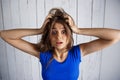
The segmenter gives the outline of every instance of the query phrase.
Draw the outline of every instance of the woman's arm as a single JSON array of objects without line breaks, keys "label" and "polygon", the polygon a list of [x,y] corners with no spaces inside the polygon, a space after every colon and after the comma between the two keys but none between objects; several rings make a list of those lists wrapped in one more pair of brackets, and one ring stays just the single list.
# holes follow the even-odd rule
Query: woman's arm
[{"label": "woman's arm", "polygon": [[45,20],[41,28],[39,29],[17,29],[5,30],[1,30],[0,33],[0,37],[8,43],[17,48],[27,53],[39,58],[39,52],[40,54],[39,49],[37,45],[38,44],[34,44],[24,40],[22,38],[27,36],[38,35],[43,33],[44,29],[45,26],[48,21],[49,23],[49,17],[50,19],[52,15],[48,14],[48,15]]},{"label": "woman's arm", "polygon": [[77,28],[75,32],[74,30],[75,33],[82,35],[93,36],[98,37],[98,39],[91,41],[87,43],[80,44],[80,47],[82,51],[83,56],[84,56],[93,52],[100,50],[113,44],[119,41],[120,39],[120,30],[111,29],[105,28]]},{"label": "woman's arm", "polygon": [[40,29],[12,29],[10,30],[3,30],[0,32],[1,36],[0,37],[8,43],[16,48],[17,48],[21,50],[34,56],[39,57],[39,51],[36,44],[31,43],[22,39],[22,38],[26,36],[37,35],[42,33],[42,30]]},{"label": "woman's arm", "polygon": [[79,27],[75,26],[74,21],[71,16],[67,15],[64,16],[68,18],[68,20],[67,21],[71,27],[71,28],[73,32],[81,35],[92,36],[98,37],[98,39],[91,41],[87,43],[80,44],[80,48],[82,52],[83,57],[84,56],[93,52],[100,50],[113,44],[119,41],[120,39],[120,30],[111,29],[107,28],[77,28]]},{"label": "woman's arm", "polygon": [[23,37],[28,36],[37,35],[42,33],[41,29],[33,29],[21,28],[22,29],[18,28],[20,29],[16,29],[2,30],[1,33],[1,37],[4,38],[8,38],[14,40],[15,39],[19,39]]}]

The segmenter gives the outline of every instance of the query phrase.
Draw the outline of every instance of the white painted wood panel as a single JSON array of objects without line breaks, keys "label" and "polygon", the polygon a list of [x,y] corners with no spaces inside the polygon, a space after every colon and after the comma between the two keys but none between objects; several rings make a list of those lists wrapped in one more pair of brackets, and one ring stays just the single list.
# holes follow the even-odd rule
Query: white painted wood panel
[{"label": "white painted wood panel", "polygon": [[[39,28],[41,27],[46,15],[47,15],[49,10],[54,7],[60,7],[62,8],[72,16],[78,26],[78,27],[89,28],[100,27],[98,28],[106,27],[120,29],[120,15],[119,17],[120,11],[120,0],[0,0],[0,30],[2,29],[23,28]],[[1,39],[0,40],[0,80],[42,80],[41,73],[41,64],[39,63],[39,59],[12,47]],[[120,49],[119,51],[120,45],[120,41],[119,43],[114,45],[110,47],[87,56],[83,58],[82,57],[82,61],[80,65],[80,73],[79,80],[119,80],[120,78],[120,69],[119,71],[120,65],[119,61],[120,53]],[[74,39],[74,43],[75,45],[81,43],[87,42],[97,38],[86,36],[79,35],[73,34]],[[41,38],[41,36],[32,36],[30,37],[25,37],[24,39],[34,43],[38,42]]]},{"label": "white painted wood panel", "polygon": [[[8,66],[7,59],[5,58],[7,58],[6,54],[7,56],[6,50],[6,46],[5,42],[1,39],[0,40],[0,80],[4,79],[2,80],[8,80],[9,79]],[[3,30],[4,28],[4,23],[3,16],[3,12],[2,1],[0,0],[0,30]]]},{"label": "white painted wood panel", "polygon": [[[119,63],[120,59],[120,42],[118,43],[113,45],[103,50],[102,55],[102,60],[101,58],[102,62],[101,67],[101,71],[100,80],[120,80],[120,61]],[[120,29],[120,0],[106,0],[105,11],[105,22],[104,26],[105,28],[109,28]]]},{"label": "white painted wood panel", "polygon": [[[78,0],[78,14],[77,12],[78,16],[78,20],[77,24],[78,22],[78,27],[85,28],[91,28],[91,24],[92,20],[91,22],[92,13],[92,9],[91,11],[92,7],[92,0],[85,1],[83,0]],[[89,69],[91,63],[90,60],[90,55],[87,56],[83,58],[82,57],[82,61],[80,65],[80,76],[79,80],[86,80],[90,78],[89,75],[91,71]],[[89,36],[77,35],[77,44],[78,44],[90,41],[90,37]]]},{"label": "white painted wood panel", "polygon": [[[35,1],[34,6],[35,4],[34,8],[35,7],[34,9],[33,7],[34,17],[32,17],[35,22],[34,21],[33,28],[37,27],[35,28],[40,28],[41,27],[45,17],[43,17],[44,15],[44,3],[43,5],[44,1],[45,0],[33,0]],[[32,74],[33,80],[42,80],[41,73],[41,64],[39,63],[39,59],[38,59],[35,57],[31,56],[32,68]],[[36,43],[40,41],[41,37],[42,36],[33,36],[35,37],[31,37],[30,41],[34,43]]]},{"label": "white painted wood panel", "polygon": [[[34,21],[32,22],[30,21],[35,19],[31,17],[35,16],[34,15],[30,15],[36,11],[33,11],[32,7],[33,8],[34,5],[35,7],[34,0],[29,1],[31,0],[21,0],[19,1],[20,15],[20,22],[21,22],[20,26],[22,27],[31,28],[31,24],[36,22]],[[24,54],[23,63],[24,77],[25,80],[32,80],[32,70],[31,72],[32,68],[31,64],[32,66],[31,61],[31,56],[25,53]],[[26,37],[23,39],[30,41],[30,37]],[[33,3],[33,6],[30,4]],[[30,10],[31,8],[31,12]]]},{"label": "white painted wood panel", "polygon": [[[15,77],[11,75],[12,74],[10,73],[15,74],[14,72],[17,72],[15,70],[16,66],[15,68],[14,63],[15,59],[14,61],[15,58],[11,58],[14,56],[14,48],[8,44],[6,42],[5,44],[4,48],[5,47],[4,51],[6,52],[2,54],[4,56],[0,56],[4,59],[2,60],[3,62],[1,63],[5,65],[1,68],[3,68],[3,72],[2,75],[3,73],[2,79],[5,80],[13,79],[14,80]],[[11,17],[10,2],[9,0],[2,0],[1,3],[2,3],[1,7],[2,7],[3,18],[2,18],[4,23],[3,24],[3,29],[6,29],[11,28],[12,24],[11,25],[12,22]],[[11,54],[9,54],[10,51]],[[7,74],[4,74],[5,73]]]},{"label": "white painted wood panel", "polygon": [[[99,28],[103,28],[104,26],[104,6],[105,0],[93,0],[92,3],[92,9],[90,10],[92,10],[91,25],[92,28],[97,28],[95,27]],[[91,75],[90,75],[87,73],[89,77],[87,80],[89,79],[90,80],[100,80],[100,72],[101,66],[102,60],[101,62],[102,55],[102,51],[97,51],[99,52],[95,52],[90,55],[90,69],[89,67],[90,71],[89,69]],[[97,39],[98,38],[92,37],[91,40]],[[93,75],[95,76],[92,76]]]}]

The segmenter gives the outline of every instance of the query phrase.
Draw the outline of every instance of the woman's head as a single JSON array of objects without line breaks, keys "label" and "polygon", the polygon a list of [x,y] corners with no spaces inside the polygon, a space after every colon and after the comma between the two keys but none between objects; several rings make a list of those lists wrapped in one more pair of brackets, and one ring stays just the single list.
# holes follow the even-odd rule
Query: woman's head
[{"label": "woman's head", "polygon": [[52,17],[48,19],[50,20],[46,23],[42,37],[42,38],[39,44],[40,50],[42,52],[49,50],[53,50],[54,48],[58,48],[60,49],[65,48],[69,49],[71,48],[73,44],[72,31],[68,22],[67,23],[67,18],[65,18],[65,14],[68,14],[62,9],[54,8],[50,10],[49,14],[52,14]]}]

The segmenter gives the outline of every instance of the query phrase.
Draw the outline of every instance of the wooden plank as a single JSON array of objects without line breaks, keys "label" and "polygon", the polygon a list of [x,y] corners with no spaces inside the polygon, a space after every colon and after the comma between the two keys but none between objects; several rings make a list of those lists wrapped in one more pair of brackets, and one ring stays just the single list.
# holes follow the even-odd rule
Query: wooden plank
[{"label": "wooden plank", "polygon": [[[45,14],[46,16],[45,11],[45,0],[36,0],[36,26],[37,28],[41,28],[42,25],[45,19]],[[42,69],[39,59],[35,58],[33,58],[32,61],[32,70],[33,76],[33,80],[42,80],[42,73],[41,75],[42,70],[40,69]],[[41,38],[41,35],[38,35],[37,38],[37,42],[39,42]],[[36,76],[36,74],[37,74],[37,75]]]},{"label": "wooden plank", "polygon": [[[14,59],[14,63],[11,62],[10,64],[13,66],[9,66],[13,68],[14,73],[12,73],[10,74],[11,80],[23,80],[24,78],[24,68],[23,64],[24,60],[23,62],[24,58],[23,60],[23,55],[21,51],[15,48],[14,49],[14,55],[10,58]],[[15,28],[21,28],[19,26],[21,25],[20,18],[19,3],[19,1],[17,0],[11,0],[10,3],[10,7],[11,19],[12,23],[11,21],[11,26],[7,27],[10,29]],[[12,71],[13,70],[9,71],[12,72]]]},{"label": "wooden plank", "polygon": [[[102,58],[101,73],[100,80],[120,80],[120,65],[119,60],[120,56],[119,52],[120,54],[120,42],[117,43],[103,50]],[[120,29],[120,14],[119,16],[120,12],[120,8],[119,10],[120,6],[120,0],[106,0],[105,15],[105,28],[107,28]]]},{"label": "wooden plank", "polygon": [[[86,1],[82,0],[78,0],[78,14],[77,12],[78,16],[78,27],[85,28],[90,28],[91,26],[91,10],[92,4],[91,6],[92,0]],[[86,36],[77,35],[77,44],[86,42],[90,41],[90,37]]]},{"label": "wooden plank", "polygon": [[[15,66],[9,63],[14,63],[14,58],[11,57],[14,56],[14,48],[6,43],[5,42],[5,46],[3,43],[4,47],[3,45],[3,50],[5,50],[5,54],[4,52],[2,56],[3,61],[2,59],[3,63],[3,66],[2,71],[3,69],[2,75],[3,73],[2,79],[5,80],[9,80],[14,78],[9,76],[11,75],[9,74],[13,73],[14,75],[14,71],[15,67],[14,69],[10,66]],[[10,28],[11,24],[12,26],[11,22],[12,24],[11,20],[12,22],[11,18],[10,5],[10,1],[8,0],[2,0],[1,5],[2,3],[1,7],[2,5],[3,20],[3,25],[4,29],[6,29]],[[11,72],[9,71],[14,70]],[[4,49],[5,47],[6,49],[7,50]]]},{"label": "wooden plank", "polygon": [[[23,71],[23,69],[21,69],[22,68],[22,65],[21,66],[20,65],[19,66],[17,64],[19,64],[19,63],[17,59],[19,58],[16,56],[19,52],[18,49],[14,48],[14,55],[12,55],[12,56],[10,55],[9,56],[11,56],[10,58],[13,60],[9,64],[11,65],[9,67],[10,68],[10,80],[15,80],[18,79],[20,77],[22,80],[24,77],[23,77],[23,73],[19,74],[19,70],[22,72]],[[9,28],[13,29],[12,28],[18,28],[18,26],[20,26],[20,22],[19,22],[19,3],[18,0],[10,0],[10,3],[9,4],[10,4],[11,21],[12,23],[11,23],[12,26],[10,26]],[[20,76],[18,77],[18,76]],[[14,66],[14,67],[13,67]],[[21,67],[21,68],[20,67]]]},{"label": "wooden plank", "polygon": [[[36,8],[35,4],[36,4],[35,0],[20,0],[20,4],[19,2],[20,6],[20,21],[21,19],[20,23],[21,21],[21,26],[25,28],[25,27],[28,28],[36,28],[35,25],[36,27],[35,23],[36,25]],[[32,69],[33,71],[32,65],[35,65],[31,63],[32,59],[31,55],[30,55],[26,53],[24,53],[24,55],[23,60],[24,58],[23,62],[24,61],[23,65],[24,71],[24,79],[27,80],[33,80]],[[37,38],[37,37],[32,38],[34,37],[25,37],[24,39],[31,42],[35,41]]]},{"label": "wooden plank", "polygon": [[[9,74],[7,70],[8,70],[7,59],[6,58],[7,56],[6,55],[7,53],[6,53],[6,45],[5,42],[0,38],[0,80],[3,80],[4,79],[4,80],[8,80],[9,77]],[[2,6],[2,1],[0,0],[0,30],[3,30],[4,29],[4,20],[3,20],[3,6]],[[6,69],[7,69],[7,70]]]},{"label": "wooden plank", "polygon": [[[83,70],[86,72],[83,74],[86,74],[85,79],[86,80],[86,79],[93,80],[99,80],[100,76],[101,63],[102,55],[102,51],[99,51],[95,52],[89,55],[90,56],[89,59],[89,64],[87,65],[89,65],[87,69]],[[104,0],[93,0],[91,4],[92,4],[91,11],[92,15],[91,13],[91,27],[94,28],[102,28],[104,25]],[[91,37],[91,40],[98,39],[95,37]]]},{"label": "wooden plank", "polygon": [[[92,20],[91,22],[92,10],[91,12],[92,4],[92,0],[85,1],[83,0],[78,0],[78,5],[77,3],[78,7],[78,14],[77,12],[78,16],[78,20],[77,18],[78,22],[76,23],[78,23],[78,27],[83,28],[91,28],[91,24]],[[90,55],[87,56],[83,57],[82,56],[82,61],[80,65],[80,74],[79,79],[82,80],[87,80],[88,76],[87,73],[88,75],[87,70],[88,70],[90,66],[89,67],[90,62],[89,64],[90,60],[88,59],[90,59]],[[77,44],[84,43],[90,41],[90,37],[81,35],[77,35]]]},{"label": "wooden plank", "polygon": [[[28,18],[29,22],[29,28],[40,28],[40,24],[38,20],[41,20],[40,16],[44,16],[40,14],[44,11],[40,11],[38,14],[39,9],[41,9],[41,7],[40,7],[41,5],[42,7],[42,1],[38,2],[40,1],[34,0],[31,1],[31,0],[28,1],[29,5],[28,3],[28,8],[29,20]],[[33,56],[31,56],[31,67],[32,79],[35,80],[40,80],[40,68],[39,59]],[[30,36],[29,41],[33,43],[37,43],[38,42],[37,39],[41,37],[34,36]],[[40,3],[41,3],[40,5],[39,3]],[[26,80],[28,80],[27,78]],[[30,13],[32,14],[29,14]]]},{"label": "wooden plank", "polygon": [[[19,54],[20,53],[20,54],[19,57],[19,58],[16,56],[15,57],[14,50],[15,49],[11,46],[7,44],[7,51],[8,55],[7,53],[7,59],[9,60],[8,64],[9,68],[9,73],[10,77],[9,80],[14,80],[18,79],[19,80],[24,79],[24,73],[22,65],[21,66],[20,62],[23,63],[23,62],[21,59],[20,61],[21,57],[20,55],[22,55],[16,48],[15,51],[16,55],[17,55]],[[6,23],[5,24],[5,29],[18,28],[14,26],[19,26],[19,16],[18,18],[19,14],[17,13],[20,13],[16,10],[18,10],[18,4],[17,6],[18,2],[16,1],[11,0],[11,3],[10,1],[6,1],[7,5],[7,9],[5,5],[4,8],[5,6],[5,13],[4,11],[5,16],[3,17],[6,19],[4,19]],[[16,64],[15,62],[16,60]],[[7,15],[9,16],[6,16]],[[12,53],[9,53],[10,52]]]},{"label": "wooden plank", "polygon": [[[81,22],[80,23],[78,22],[78,24],[83,25],[84,28],[95,28],[93,27],[99,28],[103,27],[104,15],[103,16],[104,12],[104,2],[103,0],[99,1],[101,0],[91,0],[88,2],[80,1],[78,4],[82,6],[78,7],[78,14],[79,18],[78,16],[79,19],[77,20]],[[101,51],[100,51],[93,53],[84,57],[83,57],[80,69],[80,78],[78,79],[83,80],[99,80],[100,71],[101,59],[101,55],[102,57]],[[78,40],[79,38],[78,42],[80,40],[81,43],[88,42],[88,41],[96,39],[95,37],[85,37],[84,39],[84,36],[78,36]],[[84,27],[85,26],[87,27]]]},{"label": "wooden plank", "polygon": [[[2,59],[3,56],[1,55],[5,54],[5,44],[1,38],[0,39],[0,80],[2,80],[3,73],[2,75],[3,71],[3,68],[2,70],[3,64],[3,57]],[[0,0],[0,30],[3,30],[3,18],[2,5],[2,1]]]}]

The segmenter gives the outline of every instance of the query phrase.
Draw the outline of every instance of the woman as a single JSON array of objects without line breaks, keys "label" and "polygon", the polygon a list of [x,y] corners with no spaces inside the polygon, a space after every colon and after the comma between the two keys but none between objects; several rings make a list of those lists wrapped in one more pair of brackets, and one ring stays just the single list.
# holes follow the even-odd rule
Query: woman
[{"label": "woman", "polygon": [[[120,30],[111,29],[105,28],[79,28],[75,25],[73,20],[71,16],[69,15],[62,9],[52,8],[54,9],[51,9],[43,24],[43,26],[39,29],[20,29],[4,30],[0,31],[0,37],[8,43],[17,48],[40,59],[40,61],[42,65],[42,74],[43,80],[76,80],[78,79],[79,71],[79,65],[81,61],[81,57],[102,49],[111,45],[119,41],[120,39]],[[73,46],[73,39],[72,34],[73,32],[80,35],[93,36],[98,37],[98,39],[85,43],[80,44]],[[22,38],[26,36],[39,35],[42,34],[42,36],[41,40],[38,44],[34,44],[24,40]]]}]

